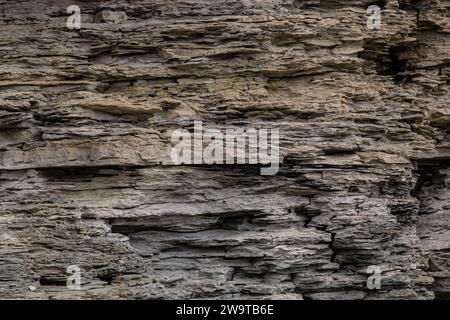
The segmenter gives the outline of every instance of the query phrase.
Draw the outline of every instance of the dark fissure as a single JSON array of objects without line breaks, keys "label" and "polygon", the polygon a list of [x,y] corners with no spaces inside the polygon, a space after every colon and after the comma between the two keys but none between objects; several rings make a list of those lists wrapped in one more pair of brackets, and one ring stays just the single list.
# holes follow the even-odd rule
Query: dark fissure
[{"label": "dark fissure", "polygon": [[436,299],[450,299],[450,222],[449,218],[450,212],[450,160],[436,160],[434,161],[424,161],[419,164],[418,171],[420,176],[415,196],[416,196],[420,203],[418,220],[417,225],[417,231],[421,246],[425,254],[427,261],[429,275],[434,278],[433,289]]}]

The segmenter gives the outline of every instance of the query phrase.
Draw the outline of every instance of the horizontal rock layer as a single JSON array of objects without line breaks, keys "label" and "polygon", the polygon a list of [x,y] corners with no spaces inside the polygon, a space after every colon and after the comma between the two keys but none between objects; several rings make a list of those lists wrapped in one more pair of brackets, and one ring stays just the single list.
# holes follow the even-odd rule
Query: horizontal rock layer
[{"label": "horizontal rock layer", "polygon": [[[450,49],[449,1],[442,0],[377,0],[382,10],[381,30],[367,29],[369,1],[264,0],[90,1],[13,1],[0,0],[0,277],[0,298],[63,299],[243,298],[262,299],[419,299],[448,298],[450,289],[449,219],[450,117],[449,97]],[[193,121],[202,121],[204,128],[280,129],[280,171],[274,176],[260,176],[259,165],[173,165],[171,158],[171,131],[181,128],[192,130]],[[82,288],[76,292],[66,288],[67,266],[78,265],[82,272]],[[66,26],[67,8],[75,3],[81,8],[81,30],[71,30]],[[369,290],[366,284],[368,266],[377,266],[382,270],[381,290]]]}]

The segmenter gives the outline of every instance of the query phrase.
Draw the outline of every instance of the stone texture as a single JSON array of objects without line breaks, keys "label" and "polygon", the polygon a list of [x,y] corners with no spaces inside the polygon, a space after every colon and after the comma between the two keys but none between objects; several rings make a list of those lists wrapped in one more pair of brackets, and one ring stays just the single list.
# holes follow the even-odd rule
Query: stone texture
[{"label": "stone texture", "polygon": [[[416,299],[448,298],[450,290],[449,221],[450,113],[449,101],[450,47],[449,1],[443,0],[388,0],[375,3],[382,7],[382,28],[376,32],[366,29],[367,8],[373,1],[309,0],[195,0],[91,1],[57,0],[0,1],[0,298],[63,299],[241,298],[264,299]],[[170,132],[177,128],[191,128],[194,119],[211,128],[247,127],[280,129],[281,172],[274,176],[259,176],[259,165],[172,166],[170,159]],[[82,269],[82,291],[66,289],[66,267],[76,264]],[[366,289],[367,267],[374,264],[382,268],[381,290]],[[81,30],[68,30],[66,7],[80,5],[82,18]]]}]

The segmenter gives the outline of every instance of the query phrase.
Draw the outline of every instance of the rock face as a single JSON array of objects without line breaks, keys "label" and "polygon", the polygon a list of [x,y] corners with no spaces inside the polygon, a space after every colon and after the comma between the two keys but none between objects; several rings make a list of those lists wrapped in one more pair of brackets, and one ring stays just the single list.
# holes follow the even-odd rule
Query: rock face
[{"label": "rock face", "polygon": [[[450,3],[446,0],[387,0],[383,1],[321,0],[150,0],[132,1],[54,0],[0,1],[0,298],[63,299],[87,298],[170,299],[176,298],[333,299],[427,299],[450,298],[450,110],[449,103],[450,47]],[[260,176],[259,165],[173,165],[170,158],[172,130],[191,127],[195,119],[206,127],[223,129],[229,127],[280,128],[280,171],[274,176]],[[67,267],[79,265],[82,279],[81,290],[67,289]],[[367,7],[372,4],[381,6],[381,29],[369,31]],[[67,28],[68,6],[79,5],[81,12],[81,30]],[[371,290],[367,285],[369,266],[381,269],[381,289]]]}]

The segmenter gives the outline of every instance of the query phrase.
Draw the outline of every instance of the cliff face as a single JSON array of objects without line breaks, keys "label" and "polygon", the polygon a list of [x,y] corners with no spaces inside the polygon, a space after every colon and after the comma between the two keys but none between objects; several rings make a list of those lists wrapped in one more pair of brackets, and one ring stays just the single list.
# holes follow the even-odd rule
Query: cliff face
[{"label": "cliff face", "polygon": [[[383,299],[449,298],[450,286],[450,118],[449,95],[450,55],[450,3],[446,0],[326,1],[312,0],[233,0],[55,1],[0,1],[0,298],[210,298]],[[280,171],[274,176],[260,176],[259,165],[173,165],[170,158],[172,130],[192,127],[193,120],[202,121],[205,127],[224,129],[230,127],[280,128]],[[373,3],[382,8],[381,30],[368,30],[366,8]],[[366,285],[368,266],[376,266],[382,270],[381,290],[369,290]],[[82,290],[66,289],[69,265],[81,268]],[[67,8],[75,4],[81,8],[81,30],[69,30]]]}]

